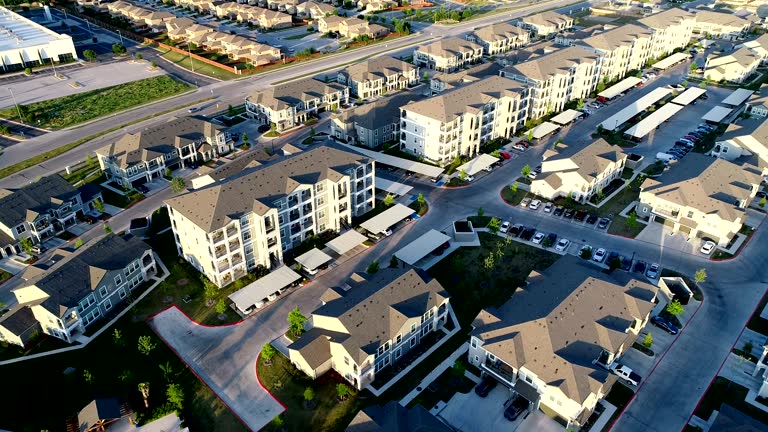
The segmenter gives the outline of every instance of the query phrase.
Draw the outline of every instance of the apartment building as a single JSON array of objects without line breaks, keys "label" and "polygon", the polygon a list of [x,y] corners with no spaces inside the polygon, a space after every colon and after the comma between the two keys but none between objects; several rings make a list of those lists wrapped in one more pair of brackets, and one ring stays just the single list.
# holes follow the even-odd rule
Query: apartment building
[{"label": "apartment building", "polygon": [[602,56],[599,79],[612,81],[624,78],[629,71],[641,70],[650,58],[652,51],[653,31],[647,27],[631,24],[627,24],[599,33],[576,42],[576,45]]},{"label": "apartment building", "polygon": [[119,0],[115,2],[104,4],[110,15],[117,17],[124,17],[132,21],[139,27],[145,26],[156,31],[160,31],[165,27],[164,23],[177,17],[173,14],[168,12],[158,11],[141,7],[125,1]]},{"label": "apartment building", "polygon": [[331,118],[331,134],[336,140],[355,144],[374,149],[381,148],[383,144],[400,142],[400,111],[401,107],[424,97],[418,93],[410,91],[395,94],[352,109],[333,114]]},{"label": "apartment building", "polygon": [[77,223],[77,219],[92,210],[93,201],[101,198],[101,194],[85,195],[71,185],[59,175],[51,175],[15,190],[0,189],[0,254],[5,258],[22,251],[18,243],[25,238],[30,238],[34,244],[38,244],[55,235],[62,232],[67,228]]},{"label": "apartment building", "polygon": [[542,170],[541,174],[531,182],[530,189],[532,193],[551,200],[563,197],[570,197],[577,202],[586,202],[595,195],[600,194],[603,189],[614,180],[620,178],[625,166],[626,156],[617,146],[612,145],[600,138],[580,150],[571,150],[566,146],[560,146],[555,150],[548,150],[543,154]]},{"label": "apartment building", "polygon": [[413,57],[414,65],[441,72],[455,72],[460,68],[465,67],[480,61],[482,57],[484,49],[482,45],[456,37],[451,37],[442,39],[427,45],[421,46],[415,49]]},{"label": "apartment building", "polygon": [[349,88],[335,83],[324,83],[312,78],[306,78],[273,86],[265,90],[253,92],[245,98],[246,114],[251,118],[256,119],[263,124],[272,124],[279,133],[299,126],[306,122],[309,118],[327,110],[334,111],[343,104],[348,104]]},{"label": "apartment building", "polygon": [[756,39],[736,46],[736,48],[744,47],[748,48],[761,59],[762,63],[768,62],[768,34],[764,34]]},{"label": "apartment building", "polygon": [[460,155],[472,157],[478,154],[480,146],[498,137],[510,137],[521,128],[526,120],[528,98],[526,89],[517,82],[498,76],[494,76],[421,101],[414,102],[401,107],[400,146],[402,150],[442,166],[449,164]]},{"label": "apartment building", "polygon": [[765,119],[765,114],[768,114],[768,108],[758,104],[757,100],[752,100],[746,110],[753,118],[739,119],[737,123],[730,124],[724,134],[719,137],[709,155],[739,164],[749,163],[760,168],[763,175],[768,175],[768,123]]},{"label": "apartment building", "polygon": [[452,315],[449,295],[435,279],[427,279],[415,270],[395,269],[382,269],[374,275],[353,274],[347,286],[329,288],[321,297],[321,306],[312,312],[305,334],[288,346],[290,360],[300,370],[315,379],[332,369],[342,376],[356,389],[361,390],[370,385],[380,371],[398,362],[401,357],[446,324],[448,319]]},{"label": "apartment building", "polygon": [[359,216],[374,208],[374,161],[355,153],[326,146],[322,146],[269,163],[258,164],[233,176],[166,201],[179,254],[220,288],[241,277],[259,265],[270,268],[282,262],[283,252],[299,245],[312,235],[329,230],[339,231],[344,224],[350,223],[352,217]]},{"label": "apartment building", "polygon": [[389,33],[389,29],[383,26],[376,24],[372,24],[367,21],[357,18],[345,18],[333,15],[323,18],[317,19],[318,31],[322,33],[334,32],[345,38],[354,39],[361,36],[367,36],[370,38],[375,39],[387,36]]},{"label": "apartment building", "polygon": [[[139,286],[158,271],[152,248],[134,236],[128,239],[112,234],[100,239],[76,250],[58,249],[49,261],[29,266],[22,275],[24,285],[12,291],[20,306],[15,313],[20,313],[20,319],[29,324],[31,314],[36,322],[36,327],[45,334],[58,338],[68,343],[73,342],[77,336],[82,334],[88,326],[118,309],[120,304]],[[18,339],[8,340],[9,329],[0,322],[0,336],[11,342],[23,341],[22,335],[15,335]]]},{"label": "apartment building", "polygon": [[468,41],[476,43],[483,47],[485,55],[494,55],[501,54],[528,44],[529,43],[530,35],[527,31],[519,27],[506,23],[499,23],[477,29],[466,37]]},{"label": "apartment building", "polygon": [[677,8],[673,8],[639,19],[639,23],[653,30],[653,38],[651,46],[652,51],[649,57],[655,59],[659,59],[665,57],[671,53],[676,49],[681,49],[686,47],[691,38],[696,19],[694,15],[690,13]]},{"label": "apartment building", "polygon": [[574,19],[566,15],[560,14],[553,11],[544,12],[517,19],[513,23],[519,27],[529,30],[534,36],[546,38],[554,37],[556,33],[565,31],[574,26]]},{"label": "apartment building", "polygon": [[573,46],[560,49],[505,68],[499,73],[503,76],[518,81],[531,90],[528,114],[529,119],[538,119],[549,113],[562,111],[567,103],[572,100],[585,99],[595,89],[600,78],[601,56],[580,46]]},{"label": "apartment building", "polygon": [[762,59],[750,49],[746,47],[743,47],[728,54],[717,56],[709,56],[706,60],[704,67],[704,78],[718,82],[726,81],[737,83],[741,83],[745,81],[756,72],[757,68],[761,65]]},{"label": "apartment building", "polygon": [[763,84],[759,90],[750,97],[746,104],[745,110],[750,116],[762,118],[768,117],[768,85]]},{"label": "apartment building", "polygon": [[267,45],[259,43],[254,39],[222,32],[214,31],[215,32],[205,33],[199,38],[189,40],[210,50],[224,53],[233,59],[245,61],[255,66],[260,66],[270,64],[281,60],[281,53],[280,49]]},{"label": "apartment building", "polygon": [[408,63],[388,56],[380,56],[348,67],[338,73],[337,82],[350,88],[351,96],[363,99],[383,95],[391,91],[402,90],[419,83],[419,69]]},{"label": "apartment building", "polygon": [[672,169],[657,178],[647,178],[640,187],[639,202],[636,209],[638,216],[652,220],[660,219],[672,227],[673,232],[680,232],[689,235],[689,240],[706,237],[712,239],[720,246],[726,246],[745,222],[746,208],[755,196],[762,179],[760,170],[748,164],[739,165],[720,158],[714,159],[704,155],[690,154]]},{"label": "apartment building", "polygon": [[396,401],[391,401],[383,406],[371,406],[359,411],[345,430],[345,432],[448,432],[454,431],[419,404],[409,409],[401,405]]},{"label": "apartment building", "polygon": [[711,36],[719,39],[736,40],[745,36],[749,31],[751,26],[751,22],[734,14],[705,10],[703,10],[695,13],[695,21],[693,31],[699,34]]},{"label": "apartment building", "polygon": [[516,291],[512,298],[498,309],[486,309],[480,312],[474,322],[470,338],[469,359],[486,376],[492,377],[529,401],[533,410],[538,409],[569,429],[581,427],[591,415],[598,401],[605,397],[618,378],[606,368],[630,348],[647,322],[656,301],[658,288],[646,282],[632,279],[628,273],[614,272],[610,275],[574,256],[566,255],[542,272],[531,271],[526,285]]},{"label": "apartment building", "polygon": [[490,63],[482,63],[476,66],[453,73],[440,74],[436,76],[430,77],[430,91],[432,95],[457,88],[466,84],[472,83],[488,77],[499,75],[502,67],[499,63],[494,62]]}]

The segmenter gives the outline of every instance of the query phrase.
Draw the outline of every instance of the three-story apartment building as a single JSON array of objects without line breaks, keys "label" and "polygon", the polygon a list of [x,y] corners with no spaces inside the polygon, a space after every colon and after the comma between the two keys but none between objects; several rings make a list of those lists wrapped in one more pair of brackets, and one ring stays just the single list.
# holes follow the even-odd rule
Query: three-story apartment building
[{"label": "three-story apartment building", "polygon": [[498,23],[477,29],[466,37],[468,41],[479,44],[483,47],[485,55],[496,55],[501,54],[528,44],[530,37],[530,33],[519,27],[506,23]]},{"label": "three-story apartment building", "polygon": [[700,34],[710,36],[721,39],[736,40],[743,37],[749,32],[751,25],[750,21],[730,13],[719,12],[715,11],[703,10],[695,13],[695,21],[693,31]]},{"label": "three-story apartment building", "polygon": [[358,107],[333,114],[331,118],[331,135],[337,140],[349,143],[353,143],[370,148],[380,148],[383,144],[391,142],[400,142],[400,108],[413,101],[424,99],[416,90],[402,92],[376,100]]},{"label": "three-story apartment building", "polygon": [[612,81],[624,78],[627,72],[634,70],[641,70],[650,58],[652,51],[653,31],[647,27],[631,24],[626,24],[575,42],[581,47],[594,52],[602,57],[599,78]]},{"label": "three-story apartment building", "polygon": [[380,371],[394,364],[431,334],[445,325],[452,314],[449,296],[436,279],[426,279],[415,270],[393,269],[383,269],[373,275],[354,274],[346,288],[329,288],[321,298],[322,305],[313,312],[307,325],[308,331],[288,347],[290,360],[299,369],[314,379],[333,369],[351,383],[356,389],[361,390],[369,386]]},{"label": "three-story apartment building", "polygon": [[363,99],[383,95],[391,91],[402,90],[419,83],[418,68],[406,62],[387,56],[381,56],[348,67],[338,73],[337,82],[350,88],[351,96]]},{"label": "three-story apartment building", "polygon": [[226,127],[214,123],[201,116],[189,116],[174,119],[164,124],[148,128],[138,132],[126,134],[114,142],[100,149],[95,152],[101,167],[109,179],[127,188],[135,187],[163,176],[167,167],[173,170],[194,164],[201,163],[228,153],[234,149],[234,143]]},{"label": "three-story apartment building", "polygon": [[574,24],[574,19],[570,16],[557,13],[553,11],[547,11],[540,13],[520,18],[514,21],[515,25],[528,30],[535,36],[548,38],[553,36],[558,33],[570,29]]},{"label": "three-story apartment building", "polygon": [[498,76],[493,76],[423,100],[402,106],[400,112],[400,145],[402,150],[443,166],[449,164],[458,156],[462,155],[471,157],[479,153],[480,146],[496,138],[503,137],[510,137],[523,126],[526,120],[527,104],[527,90],[517,82]]},{"label": "three-story apartment building", "polygon": [[650,58],[656,59],[660,59],[671,53],[676,49],[681,49],[686,47],[689,42],[692,35],[695,22],[695,16],[688,12],[678,8],[673,8],[639,19],[638,23],[653,30],[652,47]]},{"label": "three-story apartment building", "polygon": [[592,413],[598,401],[608,393],[617,378],[607,368],[630,348],[646,324],[657,299],[658,288],[646,282],[633,279],[625,272],[607,274],[574,256],[566,255],[544,271],[531,273],[525,286],[517,290],[510,300],[497,309],[486,309],[480,312],[474,321],[470,339],[469,362],[480,368],[484,376],[491,377],[529,401],[533,409],[539,409],[567,428],[583,426]]},{"label": "three-story apartment building", "polygon": [[322,146],[247,170],[239,174],[166,201],[179,254],[218,286],[222,287],[239,278],[259,265],[269,268],[282,262],[283,252],[299,245],[310,236],[328,230],[338,231],[355,216],[360,216],[374,207],[374,186],[375,162],[358,154],[326,146]]},{"label": "three-story apartment building", "polygon": [[327,110],[333,111],[342,105],[348,103],[349,89],[336,83],[324,83],[313,78],[307,78],[276,85],[265,90],[253,92],[245,98],[246,114],[264,124],[273,124],[277,131],[282,132],[297,127],[306,122],[309,118]]},{"label": "three-story apartment building", "polygon": [[457,37],[450,37],[441,39],[433,43],[416,48],[414,52],[413,59],[415,65],[440,72],[454,72],[463,67],[479,62],[482,57],[484,48],[479,44]]}]

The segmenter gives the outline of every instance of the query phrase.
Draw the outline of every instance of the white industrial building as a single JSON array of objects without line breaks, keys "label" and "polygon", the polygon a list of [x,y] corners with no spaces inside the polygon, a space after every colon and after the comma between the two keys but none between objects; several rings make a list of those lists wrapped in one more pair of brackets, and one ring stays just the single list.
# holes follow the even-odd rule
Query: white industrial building
[{"label": "white industrial building", "polygon": [[32,67],[51,63],[51,59],[56,62],[65,62],[74,60],[78,58],[71,36],[57,33],[9,10],[4,7],[0,7],[0,60],[2,64],[3,71],[8,72],[22,70],[28,67]]}]

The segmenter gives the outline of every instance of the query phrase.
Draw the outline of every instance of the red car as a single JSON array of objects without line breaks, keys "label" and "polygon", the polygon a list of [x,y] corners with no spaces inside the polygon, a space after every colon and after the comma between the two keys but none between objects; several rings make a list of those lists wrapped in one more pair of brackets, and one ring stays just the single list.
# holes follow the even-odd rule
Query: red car
[{"label": "red car", "polygon": [[600,96],[601,97],[597,97],[596,101],[600,103],[607,103],[608,101],[608,99],[604,97]]},{"label": "red car", "polygon": [[500,153],[503,158],[508,160],[512,158],[511,157],[510,154],[505,151],[504,151]]}]

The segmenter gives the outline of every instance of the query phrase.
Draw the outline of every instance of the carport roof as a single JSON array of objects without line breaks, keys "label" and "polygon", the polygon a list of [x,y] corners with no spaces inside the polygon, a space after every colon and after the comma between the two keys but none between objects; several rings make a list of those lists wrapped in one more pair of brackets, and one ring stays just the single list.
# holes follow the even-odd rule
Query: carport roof
[{"label": "carport roof", "polygon": [[309,251],[303,254],[296,258],[296,261],[300,264],[305,268],[310,270],[314,270],[332,260],[332,258],[324,252],[316,248],[314,248]]},{"label": "carport roof", "polygon": [[720,106],[716,106],[709,111],[703,116],[702,120],[718,123],[720,122],[731,113],[732,109]]},{"label": "carport roof", "polygon": [[360,226],[372,234],[378,234],[384,232],[385,230],[416,212],[414,210],[402,204],[398,203],[397,204],[378,215],[362,223]]},{"label": "carport roof", "polygon": [[636,138],[641,138],[645,136],[671,117],[684,108],[684,106],[671,103],[668,103],[652,113],[647,117],[626,131],[625,134],[632,136]]},{"label": "carport roof", "polygon": [[689,55],[686,53],[679,52],[681,53],[676,53],[671,55],[664,59],[654,64],[653,68],[660,70],[664,70],[678,63],[687,59]]},{"label": "carport roof", "polygon": [[751,96],[754,92],[750,90],[744,89],[738,89],[733,92],[720,103],[735,106],[739,106]]},{"label": "carport roof", "polygon": [[545,122],[537,126],[533,131],[533,138],[538,139],[544,137],[560,128],[560,126],[556,124],[549,122]]},{"label": "carport roof", "polygon": [[670,94],[673,90],[661,87],[653,90],[649,93],[643,96],[630,105],[612,116],[601,123],[602,127],[607,130],[612,131],[625,123],[634,116],[644,111],[649,107]]},{"label": "carport roof", "polygon": [[554,123],[562,125],[565,125],[574,121],[584,114],[583,113],[572,109],[569,109],[565,111],[550,119]]},{"label": "carport roof", "polygon": [[611,99],[619,95],[625,91],[635,86],[642,81],[641,79],[636,77],[628,77],[618,83],[603,91],[598,94],[599,97],[604,97],[608,99]]},{"label": "carport roof", "polygon": [[409,265],[413,265],[417,262],[442,245],[450,240],[450,237],[436,230],[432,229],[395,253],[398,258]]},{"label": "carport roof", "polygon": [[364,155],[375,160],[376,162],[402,169],[410,171],[433,178],[438,176],[443,172],[443,168],[438,167],[398,157],[349,145],[344,145],[347,147],[356,152]]},{"label": "carport roof", "polygon": [[362,234],[354,230],[351,230],[328,242],[326,246],[340,255],[342,255],[367,240],[367,238]]},{"label": "carport roof", "polygon": [[400,196],[407,194],[413,187],[406,184],[401,183],[392,181],[384,178],[379,177],[375,177],[375,184],[376,188]]},{"label": "carport roof", "polygon": [[676,104],[685,106],[689,104],[695,100],[699,97],[706,93],[706,90],[701,88],[693,87],[689,88],[679,95],[672,100],[671,102]]},{"label": "carport roof", "polygon": [[478,173],[484,169],[490,166],[494,163],[499,161],[499,159],[491,155],[487,154],[481,154],[469,161],[463,164],[456,169],[456,172],[460,172],[463,170],[469,175],[474,175]]},{"label": "carport roof", "polygon": [[243,288],[229,295],[229,299],[233,301],[241,310],[245,310],[259,302],[266,297],[280,289],[284,288],[301,279],[300,275],[287,266],[282,266],[263,277],[257,280]]}]

